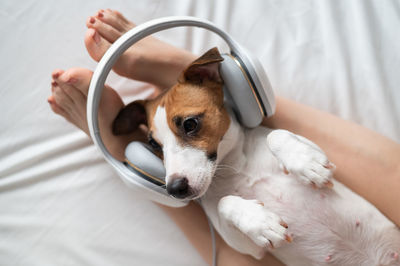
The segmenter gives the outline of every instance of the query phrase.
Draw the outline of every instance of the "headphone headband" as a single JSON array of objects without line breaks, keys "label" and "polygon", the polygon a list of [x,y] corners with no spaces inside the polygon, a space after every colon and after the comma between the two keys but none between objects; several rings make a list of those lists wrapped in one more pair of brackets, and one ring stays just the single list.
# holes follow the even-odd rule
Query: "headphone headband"
[{"label": "headphone headband", "polygon": [[228,34],[216,27],[213,23],[199,18],[184,16],[175,16],[171,17],[166,17],[152,20],[137,26],[123,35],[115,42],[111,46],[106,52],[98,64],[92,77],[92,81],[90,84],[87,103],[87,115],[89,131],[95,145],[98,146],[108,162],[112,164],[121,163],[112,156],[105,147],[100,135],[98,125],[98,110],[100,101],[106,78],[112,67],[121,55],[130,47],[137,42],[146,37],[157,32],[171,28],[185,26],[193,26],[207,29],[217,34],[224,39],[233,53],[239,56],[242,54],[240,47]]},{"label": "headphone headband", "polygon": [[[261,88],[262,91],[257,91],[253,89],[252,104],[261,106],[260,102],[264,103],[262,112],[257,111],[253,112],[245,106],[250,102],[246,102],[240,105],[247,115],[244,125],[250,127],[254,127],[260,124],[263,116],[269,116],[273,114],[275,107],[272,90],[261,65],[256,58],[249,58],[250,54],[248,53],[226,33],[209,21],[198,18],[186,16],[174,16],[155,19],[139,25],[127,32],[112,44],[99,62],[93,74],[89,89],[87,101],[87,114],[88,126],[91,137],[94,143],[100,150],[105,160],[113,166],[122,178],[130,187],[135,188],[137,193],[146,195],[151,194],[151,199],[166,205],[178,207],[186,205],[186,202],[181,202],[171,198],[163,187],[157,185],[137,176],[123,163],[114,158],[106,148],[101,138],[98,123],[98,110],[102,93],[106,79],[111,69],[120,56],[131,46],[142,39],[150,35],[160,31],[176,27],[188,26],[204,28],[213,32],[220,36],[228,45],[232,54],[241,62],[240,69],[244,70],[250,74],[247,77],[247,82],[252,84],[251,88]],[[247,98],[246,93],[251,94],[245,90],[240,90],[234,96],[239,99]],[[232,82],[239,81],[232,77]],[[225,70],[221,66],[221,71]]]},{"label": "headphone headband", "polygon": [[[226,41],[232,52],[237,55],[241,55],[240,47],[228,34],[221,30],[212,23],[208,21],[194,17],[182,16],[175,16],[173,17],[168,17],[152,20],[137,26],[123,35],[116,41],[110,47],[99,62],[93,74],[89,89],[87,103],[87,114],[88,126],[91,137],[94,143],[100,150],[107,162],[114,166],[119,175],[123,176],[125,182],[132,182],[135,184],[129,184],[134,188],[139,188],[136,193],[141,193],[146,192],[151,193],[154,200],[173,206],[182,206],[187,203],[183,202],[179,203],[166,195],[165,189],[149,183],[145,181],[141,184],[131,171],[121,162],[114,158],[106,148],[101,138],[98,123],[98,110],[102,93],[106,79],[111,69],[120,56],[130,47],[137,42],[146,37],[157,32],[171,28],[185,26],[193,26],[207,29],[217,34]],[[158,192],[154,194],[154,190]],[[131,176],[133,178],[126,178]]]}]

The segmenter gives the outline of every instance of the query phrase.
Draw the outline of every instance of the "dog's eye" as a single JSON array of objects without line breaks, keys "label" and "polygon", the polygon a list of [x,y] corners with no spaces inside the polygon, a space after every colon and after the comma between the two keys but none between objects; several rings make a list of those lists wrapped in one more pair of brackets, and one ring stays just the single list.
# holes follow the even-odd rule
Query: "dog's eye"
[{"label": "dog's eye", "polygon": [[187,118],[183,123],[183,127],[186,134],[194,133],[196,130],[198,126],[198,120],[195,118]]},{"label": "dog's eye", "polygon": [[156,142],[153,138],[149,138],[149,139],[148,143],[150,144],[154,151],[159,151],[161,150],[161,146],[157,143],[159,142]]}]

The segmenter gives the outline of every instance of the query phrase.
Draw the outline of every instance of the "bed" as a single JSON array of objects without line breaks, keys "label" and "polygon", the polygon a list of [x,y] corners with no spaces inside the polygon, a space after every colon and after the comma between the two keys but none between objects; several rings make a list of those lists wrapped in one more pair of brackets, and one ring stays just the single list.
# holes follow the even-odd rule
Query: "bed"
[{"label": "bed", "polygon": [[[177,227],[159,208],[133,194],[106,163],[86,135],[51,112],[46,100],[50,93],[51,71],[56,68],[66,69],[75,66],[94,69],[96,64],[87,54],[83,42],[86,18],[101,8],[118,9],[137,24],[158,17],[173,15],[191,15],[211,20],[229,33],[239,42],[259,58],[266,70],[276,94],[289,98],[364,125],[400,143],[400,1],[317,1],[279,1],[273,0],[245,1],[213,0],[201,1],[145,0],[141,1],[105,0],[84,2],[76,0],[46,1],[25,0],[21,1],[3,0],[0,4],[0,35],[2,39],[0,53],[0,199],[0,265],[148,265],[201,266],[206,264]],[[227,47],[213,33],[191,28],[181,28],[167,31],[156,36],[198,54],[217,44],[222,50]],[[127,102],[135,97],[145,97],[151,90],[150,85],[125,79],[112,74],[107,82],[124,96]]]}]

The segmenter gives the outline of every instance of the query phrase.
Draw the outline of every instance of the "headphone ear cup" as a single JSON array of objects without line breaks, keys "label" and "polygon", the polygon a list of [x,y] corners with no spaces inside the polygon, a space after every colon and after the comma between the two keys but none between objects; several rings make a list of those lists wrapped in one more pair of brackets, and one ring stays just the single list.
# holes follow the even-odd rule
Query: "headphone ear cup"
[{"label": "headphone ear cup", "polygon": [[224,61],[221,62],[220,73],[224,82],[224,94],[228,103],[231,105],[240,123],[246,127],[253,128],[257,126],[261,123],[264,116],[260,104],[257,99],[255,88],[253,86],[246,73],[246,69],[242,67],[240,62],[230,54],[222,54]]},{"label": "headphone ear cup", "polygon": [[125,152],[126,162],[134,172],[150,181],[165,184],[165,178],[166,172],[162,160],[153,153],[150,146],[141,142],[133,141],[126,147]]}]

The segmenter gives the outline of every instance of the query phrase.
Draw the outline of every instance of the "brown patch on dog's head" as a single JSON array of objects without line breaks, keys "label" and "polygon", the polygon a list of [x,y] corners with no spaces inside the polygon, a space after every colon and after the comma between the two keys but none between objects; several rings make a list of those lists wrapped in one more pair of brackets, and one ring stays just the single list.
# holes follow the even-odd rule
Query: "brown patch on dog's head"
[{"label": "brown patch on dog's head", "polygon": [[[229,116],[224,107],[223,82],[219,72],[219,66],[222,59],[217,48],[213,48],[189,65],[183,72],[179,78],[177,84],[153,100],[143,101],[136,101],[126,106],[119,114],[114,122],[113,129],[114,134],[126,134],[132,132],[141,124],[146,124],[150,132],[156,130],[153,125],[153,118],[158,106],[165,107],[168,125],[171,130],[182,145],[188,145],[206,151],[210,160],[215,160],[219,142],[227,130],[230,122]],[[188,123],[190,127],[195,127],[194,131],[188,132]]]},{"label": "brown patch on dog's head", "polygon": [[[206,151],[211,160],[215,160],[219,142],[229,127],[229,116],[224,107],[223,82],[219,72],[219,66],[222,59],[217,48],[213,48],[192,63],[182,74],[179,79],[179,83],[173,87],[163,101],[166,109],[168,123],[170,128],[178,138],[182,144],[189,145]],[[197,129],[190,133],[185,131],[185,122],[193,118],[197,124]]]},{"label": "brown patch on dog's head", "polygon": [[122,109],[120,111],[114,121],[112,127],[112,131],[114,135],[121,135],[128,134],[133,132],[142,124],[147,125],[147,117],[145,108],[146,102],[145,100],[139,100],[131,103],[127,105]]},{"label": "brown patch on dog's head", "polygon": [[179,198],[194,198],[202,196],[208,188],[215,173],[218,147],[230,124],[230,117],[224,106],[223,82],[219,72],[220,63],[223,59],[215,47],[196,60],[185,69],[179,78],[177,84],[154,99],[150,100],[133,102],[121,110],[114,122],[113,127],[114,134],[129,134],[137,129],[141,125],[146,125],[149,144],[153,147],[155,154],[164,160],[166,171],[167,192]]},{"label": "brown patch on dog's head", "polygon": [[148,142],[153,147],[155,154],[161,158],[163,158],[161,148],[163,147],[157,143],[159,142],[153,140],[151,132],[148,129],[151,128],[153,118],[158,105],[160,101],[165,93],[163,93],[156,98],[151,100],[137,100],[127,105],[121,109],[116,117],[113,122],[112,126],[112,130],[113,134],[117,136],[124,135],[132,134],[139,131],[138,129],[142,125],[146,127],[147,129],[147,137],[143,138],[137,139],[137,141],[141,141]]},{"label": "brown patch on dog's head", "polygon": [[219,72],[219,63],[225,60],[221,56],[217,48],[215,47],[208,51],[189,65],[183,72],[178,81],[180,83],[188,83],[202,85],[208,85],[204,83],[212,83],[223,84],[223,82]]}]

